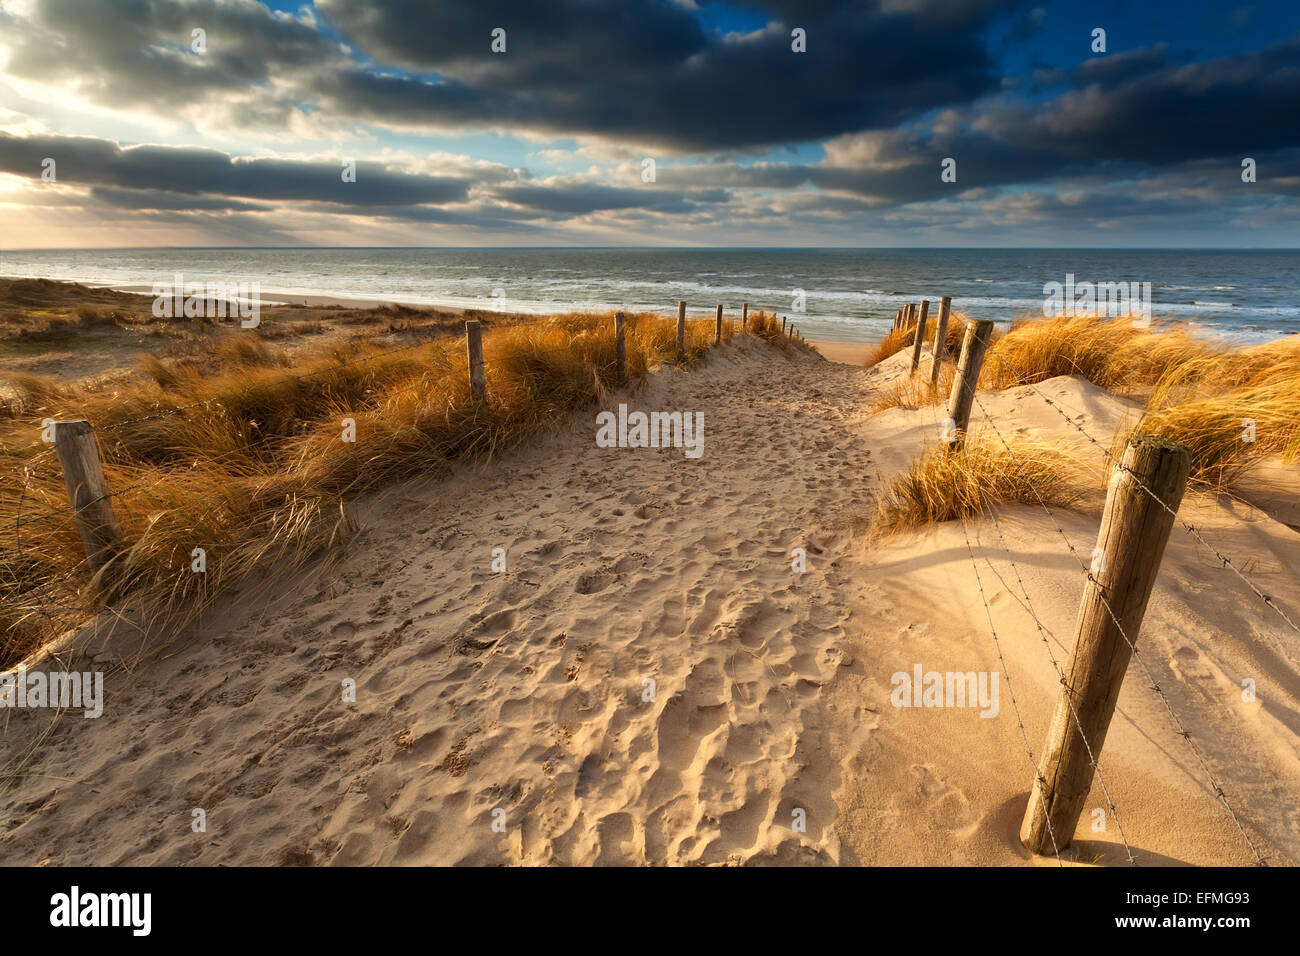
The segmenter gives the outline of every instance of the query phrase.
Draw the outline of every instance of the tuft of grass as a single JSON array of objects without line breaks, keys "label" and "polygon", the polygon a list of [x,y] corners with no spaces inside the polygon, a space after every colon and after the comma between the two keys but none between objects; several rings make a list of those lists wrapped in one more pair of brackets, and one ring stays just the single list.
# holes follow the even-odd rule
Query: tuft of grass
[{"label": "tuft of grass", "polygon": [[1300,457],[1300,367],[1293,365],[1288,369],[1256,375],[1253,383],[1199,397],[1174,398],[1175,390],[1168,378],[1159,383],[1144,416],[1135,430],[1168,438],[1186,445],[1191,455],[1190,481],[1212,492],[1228,492],[1242,475],[1262,458],[1275,453],[1290,462]]},{"label": "tuft of grass", "polygon": [[791,338],[783,332],[780,317],[764,311],[750,311],[746,333],[761,339],[785,352],[798,351],[819,354],[814,346],[810,343]]},{"label": "tuft of grass", "polygon": [[[1147,397],[1144,415],[1133,430],[1163,436],[1188,446],[1192,459],[1191,482],[1209,491],[1230,492],[1235,482],[1263,457],[1276,453],[1291,462],[1300,450],[1300,340],[1295,337],[1248,347],[1236,347],[1196,338],[1186,326],[1160,322],[1139,328],[1129,318],[1061,317],[1020,322],[994,346],[1005,362],[992,355],[985,363],[980,387],[1005,387],[1036,383],[1058,375],[1078,375],[1109,391]],[[1254,422],[1255,441],[1248,440],[1248,423]],[[1116,439],[1120,449],[1128,433]]]},{"label": "tuft of grass", "polygon": [[5,375],[3,383],[9,396],[0,407],[0,418],[16,418],[69,396],[73,390],[50,377],[24,372],[10,372]]},{"label": "tuft of grass", "polygon": [[1107,390],[1116,391],[1145,388],[1172,369],[1187,362],[1208,357],[1224,351],[1194,337],[1185,326],[1153,323],[1147,327],[1136,327],[1131,317],[1108,319],[1085,316],[1062,316],[1021,321],[993,344],[999,356],[990,355],[985,362],[981,380],[987,387],[1004,388],[1022,384],[1035,384],[1057,376],[1080,376]]},{"label": "tuft of grass", "polygon": [[871,368],[895,354],[913,345],[915,338],[913,330],[896,329],[889,332],[873,349],[867,356],[863,363],[866,367]]},{"label": "tuft of grass", "polygon": [[988,506],[1008,502],[1038,503],[1040,498],[1049,505],[1068,507],[1080,501],[1080,491],[1065,477],[1074,471],[1074,462],[1048,445],[1026,441],[1011,441],[1011,450],[977,436],[953,452],[942,446],[931,448],[891,481],[879,500],[871,531],[879,537],[956,519],[983,514]]},{"label": "tuft of grass", "polygon": [[[915,329],[910,329],[892,330],[876,345],[863,362],[864,366],[870,368],[903,350],[912,348],[915,342]],[[954,359],[960,350],[962,339],[968,319],[964,312],[951,311],[945,334],[945,348],[948,355]],[[928,316],[926,332],[923,341],[933,347],[937,331],[937,312]]]},{"label": "tuft of grass", "polygon": [[227,365],[238,366],[287,366],[290,362],[283,351],[271,349],[260,337],[241,334],[232,334],[222,339],[217,346],[217,352]]},{"label": "tuft of grass", "polygon": [[[1134,429],[1176,440],[1189,448],[1192,456],[1192,483],[1223,494],[1263,457],[1275,454],[1290,462],[1300,458],[1300,336],[1240,348],[1195,337],[1187,326],[1173,323],[1134,324],[1131,318],[1066,317],[1019,319],[1008,333],[997,336],[982,371],[980,389],[1033,385],[1057,376],[1079,376],[1106,390],[1146,401],[1145,413]],[[950,387],[952,371],[945,367],[945,388],[935,391],[919,378],[897,382],[881,391],[870,410],[941,403]],[[912,331],[886,335],[866,364],[871,365],[912,345]],[[949,343],[956,353],[964,324],[958,319],[950,325]],[[1249,422],[1255,423],[1255,441],[1247,440]],[[1128,431],[1115,438],[1120,449]]]}]

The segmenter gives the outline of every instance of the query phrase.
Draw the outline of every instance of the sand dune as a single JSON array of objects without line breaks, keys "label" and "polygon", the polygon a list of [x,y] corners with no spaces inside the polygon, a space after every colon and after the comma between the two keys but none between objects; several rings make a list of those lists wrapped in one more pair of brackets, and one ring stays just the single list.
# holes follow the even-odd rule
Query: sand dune
[{"label": "sand dune", "polygon": [[[693,461],[677,449],[597,449],[593,413],[488,467],[397,489],[357,504],[358,534],[332,563],[225,598],[197,627],[141,654],[141,636],[123,621],[78,635],[61,653],[112,666],[103,719],[15,711],[3,739],[6,763],[30,749],[24,777],[0,799],[0,852],[9,863],[102,864],[1056,864],[1027,854],[1016,838],[1032,774],[1025,743],[1038,755],[1058,688],[1048,651],[1067,661],[1083,577],[1060,532],[1086,554],[1096,536],[1097,516],[1015,506],[970,527],[974,566],[960,524],[872,546],[862,533],[881,484],[938,434],[937,408],[866,412],[874,394],[901,370],[902,355],[873,370],[809,357],[782,358],[743,338],[694,372],[663,370],[626,402],[631,408],[704,412],[704,457]],[[1176,529],[1139,644],[1145,661],[1258,846],[1275,864],[1300,860],[1299,639]],[[1119,818],[1094,834],[1088,812],[1065,862],[1128,863],[1119,827],[1140,863],[1250,864],[1251,851],[1134,661],[1101,763]],[[1281,603],[1300,608],[1297,533],[1249,506],[1190,497],[1183,510],[1221,548],[1255,557],[1254,571]],[[913,670],[1000,671],[999,648],[1007,666],[996,720],[967,710],[892,707],[891,674]],[[1029,388],[981,396],[1000,427],[1076,442],[1072,429]],[[1068,377],[1039,386],[1106,443],[1132,406]],[[1257,681],[1259,702],[1241,701],[1242,678]],[[792,572],[793,548],[807,549],[807,572]],[[206,810],[207,832],[192,832],[192,809]],[[340,699],[343,680],[356,680],[356,704]],[[492,571],[493,548],[506,549],[507,571]],[[1107,806],[1097,783],[1087,807]]]}]

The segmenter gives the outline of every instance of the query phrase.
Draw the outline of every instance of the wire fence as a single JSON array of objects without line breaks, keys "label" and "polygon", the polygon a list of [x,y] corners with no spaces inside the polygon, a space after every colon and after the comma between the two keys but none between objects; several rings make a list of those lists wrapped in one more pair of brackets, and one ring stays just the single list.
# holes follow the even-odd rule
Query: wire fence
[{"label": "wire fence", "polygon": [[[982,493],[982,513],[989,515],[1006,559],[1026,600],[1022,602],[986,557],[986,561],[1006,590],[1034,621],[1062,690],[1061,700],[1066,703],[1108,807],[1115,819],[1129,864],[1138,865],[1122,825],[1116,803],[1101,769],[1099,754],[1095,753],[1083,728],[1068,679],[1051,649],[1049,638],[1051,632],[1034,609],[1027,588],[1003,534],[992,502]],[[1112,623],[1123,639],[1171,721],[1175,735],[1184,739],[1213,796],[1222,806],[1254,858],[1256,865],[1267,866],[1267,861],[1246,828],[1208,762],[1132,638],[1126,632],[1104,591],[1099,586],[1096,591]],[[1221,566],[1230,569],[1252,592],[1277,613],[1288,626],[1300,633],[1291,617],[1223,552],[1207,541],[1203,533],[1180,518],[1140,477],[1134,474],[1102,444],[990,345],[988,351],[1022,384],[1027,386],[1102,452],[1113,467],[1124,469],[1136,482],[1141,491],[1173,517],[1198,542],[1213,553]],[[1025,465],[998,426],[996,418],[975,393],[974,400],[981,413],[980,423],[988,425],[1069,551],[1079,563],[1089,583],[1098,584],[1091,565],[1082,558]],[[1010,678],[972,545],[964,516],[962,530],[999,662],[1010,689]],[[1033,763],[1033,755],[1013,692],[1013,707],[1027,758]],[[1051,821],[1044,805],[1044,817],[1059,864],[1059,839],[1051,829]],[[1034,784],[1041,789],[1046,784],[1035,763]]]}]

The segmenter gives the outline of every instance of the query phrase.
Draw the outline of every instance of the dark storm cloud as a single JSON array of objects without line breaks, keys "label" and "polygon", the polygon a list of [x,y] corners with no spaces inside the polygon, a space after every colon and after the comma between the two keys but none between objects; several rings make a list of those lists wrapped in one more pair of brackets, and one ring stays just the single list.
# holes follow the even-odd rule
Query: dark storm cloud
[{"label": "dark storm cloud", "polygon": [[[1251,156],[1271,172],[1250,187],[1259,192],[1293,193],[1287,152],[1300,146],[1300,124],[1284,121],[1300,102],[1300,41],[1291,40],[1259,53],[1178,66],[1165,64],[1165,50],[1140,51],[1100,74],[1106,78],[1036,104],[1006,97],[980,102],[933,128],[911,128],[886,135],[869,157],[856,162],[851,149],[823,164],[803,167],[807,182],[820,188],[847,191],[892,204],[950,197],[959,190],[1045,183],[1092,173],[1113,180],[1144,177],[1191,168],[1200,169],[1206,181],[1226,190],[1240,188],[1241,159]],[[740,168],[733,175],[766,185],[792,181],[799,168]],[[940,180],[940,162],[949,156],[957,163],[957,182],[951,185]]]},{"label": "dark storm cloud", "polygon": [[274,207],[219,197],[209,197],[155,190],[123,189],[112,187],[93,187],[90,194],[94,200],[112,206],[126,209],[156,211],[179,210],[192,210],[242,212],[270,212]]},{"label": "dark storm cloud", "polygon": [[[996,108],[981,117],[981,128],[1003,143],[1056,154],[1075,161],[1129,160],[1155,164],[1174,164],[1210,156],[1244,156],[1300,144],[1300,124],[1293,121],[1300,98],[1300,39],[1291,39],[1257,53],[1143,70],[1133,60],[1126,64],[1127,76],[1115,85],[1092,84],[1067,92],[1049,103]],[[1153,67],[1162,61],[1162,53],[1158,51],[1148,59]]]},{"label": "dark storm cloud", "polygon": [[[277,16],[251,0],[40,0],[30,20],[8,17],[4,24],[14,51],[7,70],[14,75],[43,80],[65,78],[75,81],[83,91],[117,107],[135,103],[190,104],[210,96],[245,90],[284,72],[305,69],[324,62],[342,62],[341,50],[311,23]],[[192,31],[198,27],[206,32],[206,51],[194,53]]]},{"label": "dark storm cloud", "polygon": [[[703,26],[694,12],[670,0],[625,0],[601,4],[578,0],[452,0],[319,0],[318,11],[369,63],[349,56],[310,20],[278,16],[249,0],[38,0],[31,20],[10,18],[14,53],[8,69],[14,76],[75,81],[82,94],[112,105],[194,106],[210,99],[225,116],[274,126],[304,103],[347,119],[426,127],[468,124],[629,139],[681,150],[747,148],[893,125],[918,111],[964,101],[996,87],[999,78],[979,33],[998,13],[1024,5],[1020,0],[918,0],[885,4],[846,0],[813,4],[752,3],[773,25],[750,36],[725,38]],[[808,53],[792,53],[790,31],[795,25],[807,31]],[[207,30],[207,52],[192,53],[190,33],[195,26]],[[507,53],[491,53],[491,31],[507,29]]]},{"label": "dark storm cloud", "polygon": [[[92,201],[115,208],[160,212],[190,210],[214,212],[274,212],[286,205],[294,211],[495,228],[531,220],[561,220],[594,212],[640,208],[659,213],[683,213],[729,201],[728,191],[714,187],[675,189],[660,186],[618,187],[579,181],[520,180],[506,167],[474,166],[472,179],[391,172],[376,164],[358,163],[356,183],[341,182],[341,164],[264,159],[238,160],[213,150],[151,146],[123,147],[110,141],[79,137],[40,136],[21,138],[0,132],[0,170],[40,182],[43,158],[55,158],[58,186],[89,187]],[[468,201],[471,184],[482,192],[479,201]]]},{"label": "dark storm cloud", "polygon": [[155,146],[122,147],[109,141],[80,137],[36,136],[21,138],[0,132],[0,171],[39,178],[43,157],[55,159],[58,182],[72,185],[105,186],[188,195],[218,195],[237,199],[326,201],[347,206],[372,206],[390,204],[445,203],[465,198],[471,182],[467,179],[397,173],[384,170],[381,165],[358,162],[356,182],[342,182],[342,164],[266,159],[235,159],[222,152],[194,147],[178,148]]},{"label": "dark storm cloud", "polygon": [[[724,38],[704,29],[692,11],[667,0],[628,0],[615,4],[589,4],[580,0],[425,3],[403,0],[320,0],[318,8],[325,19],[373,58],[422,75],[379,77],[361,69],[327,78],[324,93],[335,105],[379,122],[510,124],[554,132],[585,133],[688,150],[741,148],[814,139],[851,130],[891,126],[926,108],[966,101],[997,86],[994,67],[978,34],[992,16],[1019,2],[903,3],[886,10],[873,3],[755,4],[781,23],[748,36]],[[790,29],[806,29],[808,53],[792,53]],[[506,29],[507,53],[490,52],[491,32]]]}]

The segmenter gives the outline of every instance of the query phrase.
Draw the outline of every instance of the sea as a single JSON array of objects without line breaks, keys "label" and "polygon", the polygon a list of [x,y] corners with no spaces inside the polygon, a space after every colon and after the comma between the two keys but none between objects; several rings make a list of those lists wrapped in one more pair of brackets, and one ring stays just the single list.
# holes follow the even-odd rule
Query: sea
[{"label": "sea", "polygon": [[741,248],[160,248],[0,251],[0,276],[59,279],[137,291],[181,273],[187,282],[259,282],[263,302],[292,301],[293,295],[325,295],[414,304],[509,310],[527,314],[617,309],[675,314],[679,299],[687,302],[689,316],[711,316],[719,303],[727,315],[738,314],[742,303],[787,316],[812,340],[873,342],[889,330],[896,310],[910,302],[951,297],[954,311],[1003,323],[1043,313],[1052,283],[1149,283],[1153,318],[1189,322],[1207,336],[1256,341],[1300,332],[1300,250]]}]

